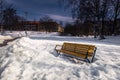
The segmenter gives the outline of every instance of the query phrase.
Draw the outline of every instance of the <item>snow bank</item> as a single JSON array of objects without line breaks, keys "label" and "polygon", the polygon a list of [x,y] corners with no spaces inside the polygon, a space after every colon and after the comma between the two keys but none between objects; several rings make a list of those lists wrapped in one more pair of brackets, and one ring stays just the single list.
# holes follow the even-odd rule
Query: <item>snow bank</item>
[{"label": "snow bank", "polygon": [[[78,60],[77,63],[74,63],[74,61],[67,57],[62,55],[58,56],[54,49],[55,45],[57,44],[61,44],[65,41],[61,39],[60,40],[62,41],[48,40],[35,40],[28,38],[22,38],[18,40],[17,40],[5,47],[0,48],[0,72],[0,79],[3,80],[120,80],[120,52],[120,46],[116,45],[103,44],[95,43],[90,43],[88,44],[93,44],[97,46],[97,50],[95,58],[96,61],[95,62],[91,64],[83,62]],[[68,41],[71,42],[77,40],[77,38],[75,39],[74,37],[73,41]],[[79,41],[82,43],[86,43],[87,42],[83,42]]]},{"label": "snow bank", "polygon": [[0,40],[11,39],[13,38],[10,36],[6,36],[0,35]]},{"label": "snow bank", "polygon": [[0,44],[1,44],[5,41],[3,40],[12,39],[12,37],[10,36],[6,36],[0,35]]},{"label": "snow bank", "polygon": [[[57,32],[46,32],[48,33],[44,32],[41,32],[37,31],[39,32],[35,31],[11,31],[13,32],[9,31],[5,31],[4,34],[5,35],[9,35],[13,37],[19,37],[30,36],[34,36],[39,37],[44,36],[48,37],[46,36],[56,36],[60,34]],[[27,33],[27,34],[26,35],[26,33]]]},{"label": "snow bank", "polygon": [[5,40],[0,40],[0,44],[2,44],[4,41]]}]

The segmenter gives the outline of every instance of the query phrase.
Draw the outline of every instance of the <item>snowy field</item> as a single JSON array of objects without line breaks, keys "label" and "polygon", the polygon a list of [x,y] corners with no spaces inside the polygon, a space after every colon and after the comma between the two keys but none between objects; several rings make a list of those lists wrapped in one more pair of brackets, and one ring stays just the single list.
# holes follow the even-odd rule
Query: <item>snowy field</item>
[{"label": "snowy field", "polygon": [[[94,39],[92,38],[94,37],[73,37],[67,36],[69,37],[63,36],[57,36],[57,34],[55,33],[41,34],[43,33],[33,33],[34,35],[29,34],[29,37],[24,37],[20,39],[13,41],[15,42],[10,42],[7,46],[1,47],[0,48],[0,80],[120,80],[120,36],[119,36],[113,37],[115,36],[110,37],[106,37],[107,39],[99,41],[100,40]],[[96,56],[95,57],[95,62],[90,64],[79,60],[74,59],[74,61],[67,57],[63,55],[58,55],[54,49],[56,44],[62,44],[65,42],[70,42],[86,44],[91,44],[96,46],[97,48]]]}]

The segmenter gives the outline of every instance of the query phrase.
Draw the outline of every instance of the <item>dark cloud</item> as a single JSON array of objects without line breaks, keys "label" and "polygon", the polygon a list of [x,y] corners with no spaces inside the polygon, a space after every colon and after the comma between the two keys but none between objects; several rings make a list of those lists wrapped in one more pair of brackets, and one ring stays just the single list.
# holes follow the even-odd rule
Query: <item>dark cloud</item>
[{"label": "dark cloud", "polygon": [[[58,0],[7,0],[12,3],[13,3],[16,8],[17,8],[18,14],[22,15],[23,17],[25,15],[24,12],[28,12],[28,18],[31,19],[35,19],[39,20],[40,17],[46,15],[48,15],[49,17],[49,15],[55,19],[60,20],[61,19],[62,21],[64,16],[64,20],[68,20],[69,21],[68,19],[70,19],[71,22],[71,18],[67,18],[70,16],[70,11],[69,10],[65,11],[64,9],[59,6]],[[51,15],[55,15],[56,16],[51,16]],[[57,19],[58,18],[60,19]]]}]

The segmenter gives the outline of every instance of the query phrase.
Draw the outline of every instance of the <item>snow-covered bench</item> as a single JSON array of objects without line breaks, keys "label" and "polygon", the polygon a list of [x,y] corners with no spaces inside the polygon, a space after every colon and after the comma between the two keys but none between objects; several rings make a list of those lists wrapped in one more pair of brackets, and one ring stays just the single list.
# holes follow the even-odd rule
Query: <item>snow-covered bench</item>
[{"label": "snow-covered bench", "polygon": [[[72,43],[63,43],[63,45],[57,45],[56,44],[55,49],[57,52],[58,53],[60,54],[61,52],[65,54],[79,58],[84,60],[90,63],[93,62],[93,61],[95,54],[97,48],[93,45],[80,44]],[[60,50],[59,48],[58,50],[58,46],[61,46]]]}]

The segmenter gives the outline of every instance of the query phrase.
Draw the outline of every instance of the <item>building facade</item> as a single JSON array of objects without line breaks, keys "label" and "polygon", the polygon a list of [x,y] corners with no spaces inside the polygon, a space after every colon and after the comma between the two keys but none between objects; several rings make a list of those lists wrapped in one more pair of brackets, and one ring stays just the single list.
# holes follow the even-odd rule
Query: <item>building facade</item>
[{"label": "building facade", "polygon": [[47,22],[33,21],[20,21],[16,27],[17,27],[17,30],[24,30],[37,31],[41,31],[54,32],[63,32],[64,30],[62,26],[55,22]]}]

